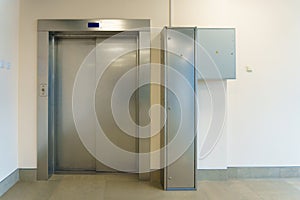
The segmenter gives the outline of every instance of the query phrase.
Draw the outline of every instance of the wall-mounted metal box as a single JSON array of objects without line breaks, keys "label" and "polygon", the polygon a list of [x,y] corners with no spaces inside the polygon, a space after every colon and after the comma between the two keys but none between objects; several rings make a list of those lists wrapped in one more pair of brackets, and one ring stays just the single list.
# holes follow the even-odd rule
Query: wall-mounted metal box
[{"label": "wall-mounted metal box", "polygon": [[197,58],[198,62],[197,66],[198,74],[198,79],[212,80],[225,79],[236,79],[236,61],[235,38],[235,28],[197,28],[196,44],[197,48]]}]

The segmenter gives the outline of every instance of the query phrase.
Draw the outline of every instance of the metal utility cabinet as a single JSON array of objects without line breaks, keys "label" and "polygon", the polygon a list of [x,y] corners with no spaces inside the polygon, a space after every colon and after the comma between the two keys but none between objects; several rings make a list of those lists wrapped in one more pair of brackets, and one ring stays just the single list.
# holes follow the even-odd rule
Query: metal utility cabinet
[{"label": "metal utility cabinet", "polygon": [[196,42],[197,50],[197,56],[198,64],[197,62],[198,79],[203,80],[236,79],[236,63],[235,40],[235,28],[197,28],[197,38]]},{"label": "metal utility cabinet", "polygon": [[161,72],[162,88],[161,99],[166,111],[166,119],[161,140],[164,151],[161,162],[166,166],[162,171],[162,183],[165,190],[196,190],[197,180],[196,176],[197,164],[197,106],[196,93],[198,80],[215,80],[234,79],[236,75],[235,72],[235,30],[219,28],[175,27],[170,28],[165,27],[161,33],[162,43],[162,61],[163,65]]},{"label": "metal utility cabinet", "polygon": [[196,144],[194,139],[196,135],[196,131],[195,92],[196,83],[195,62],[195,44],[196,28],[165,28],[162,33],[162,42],[163,46],[162,57],[164,66],[162,69],[162,79],[164,87],[165,88],[162,93],[162,103],[166,110],[166,123],[164,127],[164,132],[162,142],[165,149],[162,162],[166,166],[163,171],[163,185],[165,190],[192,190],[196,189]]}]

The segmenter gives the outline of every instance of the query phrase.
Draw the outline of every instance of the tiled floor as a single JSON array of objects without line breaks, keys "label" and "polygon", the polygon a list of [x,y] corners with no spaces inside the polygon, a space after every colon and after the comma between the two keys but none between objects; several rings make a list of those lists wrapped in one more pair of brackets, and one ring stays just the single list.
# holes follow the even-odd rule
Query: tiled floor
[{"label": "tiled floor", "polygon": [[300,200],[300,179],[287,179],[241,180],[219,181],[200,181],[198,191],[179,191],[177,192],[163,191],[158,183],[141,182],[137,180],[137,176],[122,174],[103,174],[101,175],[54,175],[49,181],[27,182],[19,182],[0,199],[1,200],[89,200],[142,200],[187,200],[191,199],[196,200]]}]

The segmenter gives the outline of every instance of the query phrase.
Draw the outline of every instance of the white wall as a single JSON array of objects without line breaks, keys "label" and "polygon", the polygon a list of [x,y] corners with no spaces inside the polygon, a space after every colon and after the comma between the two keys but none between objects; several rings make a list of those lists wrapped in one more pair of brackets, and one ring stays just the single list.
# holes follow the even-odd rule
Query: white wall
[{"label": "white wall", "polygon": [[0,139],[0,182],[18,168],[18,41],[19,43],[18,37],[19,31],[18,27],[19,19],[19,0],[0,0],[0,14],[1,12],[0,23],[1,30],[0,33]]},{"label": "white wall", "polygon": [[[237,80],[229,81],[227,86],[228,94],[227,155],[222,154],[214,155],[214,160],[220,160],[223,156],[227,156],[227,166],[300,166],[299,146],[300,136],[300,104],[300,80],[297,76],[300,72],[300,26],[299,22],[300,14],[299,10],[300,1],[294,0],[251,0],[187,0],[183,1],[175,0],[174,10],[174,25],[197,25],[203,27],[235,27],[237,32]],[[247,65],[253,67],[253,73],[247,73],[245,69]]]},{"label": "white wall", "polygon": [[[267,0],[263,1],[257,0],[174,0],[173,26],[224,27],[235,27],[237,32],[237,80],[229,81],[227,85],[228,101],[228,110],[227,137],[223,137],[212,154],[203,161],[201,168],[223,168],[227,166],[284,166],[295,165],[300,166],[299,147],[300,133],[300,109],[298,105],[300,101],[300,90],[296,87],[300,84],[300,80],[297,76],[300,71],[300,60],[298,59],[300,50],[300,12],[298,11],[300,4],[299,0]],[[50,1],[29,0],[21,1],[20,34],[20,67],[19,128],[20,132],[19,139],[20,168],[36,168],[36,57],[37,53],[36,20],[41,18],[151,18],[153,26],[162,26],[168,24],[168,1],[154,0],[133,0],[129,1],[117,0],[91,0],[87,1],[73,0],[54,0]],[[248,73],[244,70],[246,65],[250,65],[253,69],[253,73]]]},{"label": "white wall", "polygon": [[227,118],[227,111],[226,107],[227,103],[227,82],[225,81],[208,80],[204,81],[200,80],[198,82],[197,94],[198,98],[198,141],[198,162],[197,164],[199,169],[227,169]]}]

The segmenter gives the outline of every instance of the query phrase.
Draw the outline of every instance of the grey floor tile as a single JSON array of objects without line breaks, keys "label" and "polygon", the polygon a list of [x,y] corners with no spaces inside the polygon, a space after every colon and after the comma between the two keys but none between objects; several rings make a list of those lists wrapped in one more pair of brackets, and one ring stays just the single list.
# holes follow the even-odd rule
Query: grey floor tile
[{"label": "grey floor tile", "polygon": [[35,182],[20,182],[18,183],[2,197],[0,199],[3,200],[48,200],[59,184],[59,181],[37,181]]},{"label": "grey floor tile", "polygon": [[123,181],[138,181],[138,175],[136,174],[125,174],[127,173],[121,174],[117,174],[111,173],[113,174],[108,174],[100,175],[98,176],[103,176],[104,179],[108,181],[112,180]]},{"label": "grey floor tile", "polygon": [[289,193],[300,192],[295,188],[290,185],[290,184],[283,180],[279,180],[275,179],[277,180],[247,180],[243,181],[245,185],[246,185],[253,190],[251,191],[257,192],[255,193],[268,192],[274,192],[281,193],[279,192],[287,193],[285,192]]},{"label": "grey floor tile", "polygon": [[50,200],[81,200],[85,199],[92,200],[100,200],[104,199],[105,181],[102,177],[89,175],[68,175],[63,178],[60,182],[56,189],[53,193],[49,199]]},{"label": "grey floor tile", "polygon": [[110,180],[106,182],[105,194],[104,195],[106,200],[116,199],[129,200],[142,199],[144,200],[159,199],[163,191],[156,186],[148,182],[132,181],[126,181]]},{"label": "grey floor tile", "polygon": [[293,178],[295,179],[286,179],[285,181],[290,184],[292,185],[299,190],[300,190],[300,179],[298,178],[299,179]]},{"label": "grey floor tile", "polygon": [[254,180],[250,181],[244,181],[245,184],[258,195],[264,200],[289,200],[300,199],[300,190],[299,190],[291,184],[287,182],[284,180]]},{"label": "grey floor tile", "polygon": [[174,200],[300,200],[300,179],[243,180],[213,181],[204,181],[198,182],[198,191],[163,191],[160,182],[150,182],[138,181],[137,175],[123,174],[97,174],[95,175],[55,175],[48,181],[24,182],[20,182],[5,194],[0,200],[80,200],[120,200]]},{"label": "grey floor tile", "polygon": [[226,189],[228,193],[232,193],[235,199],[248,200],[260,200],[261,198],[254,192],[241,181],[237,180],[232,180],[234,181],[229,181],[225,184],[227,185]]},{"label": "grey floor tile", "polygon": [[240,182],[238,181],[215,181],[211,182],[200,182],[200,186],[198,187],[200,191],[203,190],[203,191],[210,200],[219,200],[220,198],[223,200],[260,200],[261,198],[247,187]]}]

